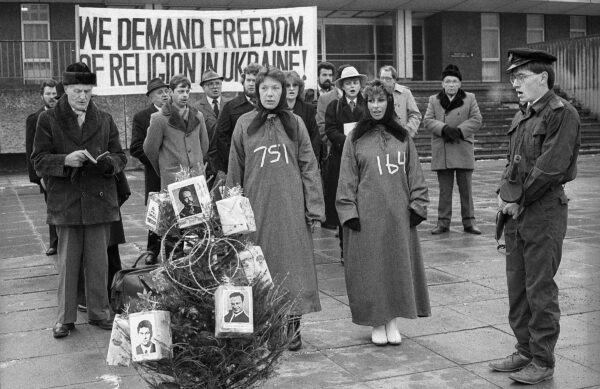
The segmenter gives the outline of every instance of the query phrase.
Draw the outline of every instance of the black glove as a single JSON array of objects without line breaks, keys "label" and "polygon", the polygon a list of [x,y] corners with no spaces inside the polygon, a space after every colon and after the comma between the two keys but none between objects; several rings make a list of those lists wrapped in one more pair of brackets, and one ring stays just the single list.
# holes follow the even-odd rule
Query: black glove
[{"label": "black glove", "polygon": [[445,125],[442,130],[442,138],[443,136],[445,142],[447,142],[452,143],[457,142],[461,139],[462,135],[461,131],[458,128]]},{"label": "black glove", "polygon": [[421,222],[425,220],[425,218],[424,218],[418,214],[412,209],[410,209],[410,221],[409,221],[411,229],[413,227],[414,227],[418,226]]},{"label": "black glove", "polygon": [[114,172],[114,168],[112,164],[112,160],[108,157],[103,157],[97,161],[96,167],[102,174],[111,176]]},{"label": "black glove", "polygon": [[353,218],[347,221],[346,221],[344,225],[353,230],[359,232],[361,231],[361,227],[360,222],[358,218]]}]

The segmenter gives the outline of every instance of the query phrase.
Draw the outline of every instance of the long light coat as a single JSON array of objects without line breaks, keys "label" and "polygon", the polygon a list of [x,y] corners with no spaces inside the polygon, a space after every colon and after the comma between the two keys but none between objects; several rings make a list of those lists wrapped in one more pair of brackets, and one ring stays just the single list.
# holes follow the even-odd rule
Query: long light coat
[{"label": "long light coat", "polygon": [[[423,126],[432,133],[431,143],[432,155],[431,170],[458,169],[474,169],[475,160],[474,155],[474,151],[475,133],[482,127],[482,117],[473,93],[466,92],[466,96],[463,100],[463,105],[448,112],[443,108],[437,95],[430,96],[426,113],[423,120]],[[445,142],[442,136],[442,130],[445,125],[459,128],[462,134],[462,139],[455,143]]]},{"label": "long light coat", "polygon": [[409,227],[410,209],[425,219],[427,217],[428,193],[415,145],[409,136],[403,143],[377,125],[355,142],[350,134],[344,145],[336,203],[338,215],[342,224],[353,218],[359,218],[362,231],[354,231],[344,225],[344,251],[346,282],[353,322],[360,325],[379,326],[396,317],[412,318],[431,315],[424,266],[416,227]]},{"label": "long light coat", "polygon": [[240,117],[233,132],[227,179],[227,186],[241,184],[245,194],[249,199],[255,216],[257,231],[251,238],[262,248],[271,274],[276,280],[283,281],[284,286],[297,301],[292,311],[293,314],[303,314],[321,310],[314,259],[312,236],[307,222],[324,219],[324,204],[322,195],[321,182],[317,163],[306,127],[300,117],[294,115],[297,126],[296,140],[292,140],[286,133],[279,118],[269,118],[253,135],[248,135],[248,126],[259,112],[253,111]]},{"label": "long light coat", "polygon": [[203,165],[209,146],[208,136],[203,115],[193,107],[189,107],[187,126],[172,104],[165,104],[162,109],[151,115],[150,124],[143,146],[144,152],[155,170],[160,176],[162,189],[166,188],[169,184],[175,182],[175,174],[181,167],[188,168],[195,168]]}]

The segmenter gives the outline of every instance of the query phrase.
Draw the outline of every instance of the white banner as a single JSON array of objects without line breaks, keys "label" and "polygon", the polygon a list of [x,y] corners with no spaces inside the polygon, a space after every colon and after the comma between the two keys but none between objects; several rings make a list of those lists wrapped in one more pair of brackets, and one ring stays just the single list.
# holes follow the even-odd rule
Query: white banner
[{"label": "white banner", "polygon": [[88,64],[97,75],[97,87],[93,89],[96,95],[144,94],[149,80],[159,77],[167,83],[175,74],[183,74],[191,80],[193,93],[203,91],[199,85],[202,73],[208,68],[212,68],[224,77],[223,91],[242,91],[240,75],[244,67],[251,62],[277,67],[283,70],[296,70],[305,80],[306,88],[317,88],[317,7],[225,11],[200,11],[124,9],[77,7],[78,17],[76,37],[80,60]]}]

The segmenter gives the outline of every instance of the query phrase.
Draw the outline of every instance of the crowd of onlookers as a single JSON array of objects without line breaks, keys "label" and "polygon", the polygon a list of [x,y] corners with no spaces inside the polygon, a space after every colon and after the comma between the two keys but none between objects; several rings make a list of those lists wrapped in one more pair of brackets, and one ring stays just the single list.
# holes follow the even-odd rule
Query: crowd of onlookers
[{"label": "crowd of onlookers", "polygon": [[[320,227],[337,230],[353,323],[372,327],[371,338],[375,345],[402,343],[396,317],[414,318],[431,315],[423,259],[416,227],[427,218],[428,191],[413,138],[421,128],[431,134],[432,155],[431,168],[437,175],[439,186],[438,220],[431,234],[448,234],[452,213],[452,193],[456,176],[464,233],[482,234],[475,222],[471,183],[474,161],[475,136],[483,122],[474,94],[462,89],[462,75],[458,67],[449,64],[441,73],[441,91],[429,97],[427,109],[423,117],[409,88],[399,85],[395,68],[384,65],[372,81],[350,64],[336,68],[328,61],[318,64],[318,88],[305,90],[304,78],[295,72],[248,63],[240,77],[244,92],[230,100],[222,95],[223,77],[210,68],[202,74],[200,85],[204,92],[198,101],[190,100],[191,80],[180,74],[167,81],[153,78],[147,85],[148,106],[133,117],[131,155],[141,161],[145,170],[145,195],[165,189],[183,166],[204,173],[210,185],[241,185],[253,208],[258,230],[250,238],[263,249],[272,276],[281,282],[295,300],[289,319],[290,351],[301,348],[300,319],[303,314],[320,310],[311,232]],[[123,170],[126,160],[112,116],[96,107],[91,96],[97,78],[83,62],[68,65],[60,85],[50,79],[41,85],[43,107],[27,119],[27,156],[31,181],[39,184],[47,202],[51,241],[47,255],[58,254],[58,318],[52,334],[57,338],[68,336],[77,318],[77,309],[87,310],[89,323],[107,330],[112,328],[108,289],[114,273],[121,268],[117,245],[125,240],[119,209],[130,193]],[[552,377],[554,363],[553,348],[559,333],[557,291],[553,278],[559,264],[566,224],[567,200],[561,185],[575,178],[579,135],[579,118],[571,106],[553,93],[553,55],[529,49],[509,50],[511,82],[524,109],[516,114],[510,129],[509,163],[496,189],[506,238],[510,312],[508,318],[518,340],[517,353],[491,365],[495,371],[517,371],[510,378],[531,384]],[[148,231],[147,264],[160,262],[160,236]],[[193,211],[194,196],[187,200]]]}]

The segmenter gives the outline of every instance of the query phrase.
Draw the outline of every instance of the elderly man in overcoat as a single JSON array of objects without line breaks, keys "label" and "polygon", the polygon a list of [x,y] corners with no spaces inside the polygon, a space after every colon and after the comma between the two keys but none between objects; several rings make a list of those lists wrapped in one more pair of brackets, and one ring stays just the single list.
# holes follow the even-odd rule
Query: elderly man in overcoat
[{"label": "elderly man in overcoat", "polygon": [[[130,154],[144,164],[145,190],[145,202],[146,204],[149,192],[157,192],[161,190],[160,182],[160,178],[154,169],[150,161],[144,152],[143,148],[143,144],[147,134],[151,115],[159,110],[165,104],[170,100],[170,91],[168,86],[159,78],[154,78],[148,82],[146,95],[150,99],[150,104],[144,109],[136,113],[133,118],[132,125],[132,137],[130,147]],[[147,246],[147,250],[152,252],[152,255],[147,257],[145,262],[149,265],[157,262],[158,257],[160,250],[160,236],[148,230]]]},{"label": "elderly man in overcoat", "polygon": [[222,96],[222,86],[223,76],[211,69],[207,69],[202,75],[200,85],[203,88],[204,94],[200,99],[197,106],[198,110],[203,114],[207,130],[209,141],[209,147],[215,140],[217,120],[221,111],[223,110],[225,103],[230,100]]},{"label": "elderly man in overcoat", "polygon": [[77,285],[80,267],[84,266],[86,297],[89,324],[108,330],[113,328],[106,285],[108,274],[107,246],[110,238],[110,223],[119,220],[119,207],[115,175],[122,171],[126,163],[126,157],[120,145],[118,130],[111,116],[97,108],[91,100],[93,87],[96,83],[96,75],[83,63],[76,63],[68,66],[63,76],[65,93],[54,108],[39,114],[32,156],[35,170],[48,177],[47,223],[56,225],[58,237],[58,317],[52,333],[55,338],[61,338],[69,335],[77,318]]},{"label": "elderly man in overcoat", "polygon": [[482,234],[475,224],[474,207],[472,193],[472,175],[475,163],[474,152],[474,134],[482,127],[482,118],[474,93],[465,92],[461,87],[462,74],[456,65],[448,65],[442,73],[442,91],[436,95],[430,96],[426,113],[423,122],[424,127],[432,133],[431,143],[432,153],[431,169],[437,173],[439,188],[438,218],[437,226],[430,232],[435,235],[448,232],[452,214],[452,196],[455,174],[460,195],[462,223],[465,232],[478,235]]}]

